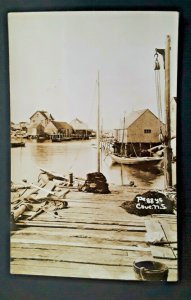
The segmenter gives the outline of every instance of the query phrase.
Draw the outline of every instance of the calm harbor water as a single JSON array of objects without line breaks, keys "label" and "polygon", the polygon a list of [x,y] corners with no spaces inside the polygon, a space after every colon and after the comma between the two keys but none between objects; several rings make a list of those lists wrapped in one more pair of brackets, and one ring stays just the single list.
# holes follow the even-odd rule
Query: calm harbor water
[{"label": "calm harbor water", "polygon": [[[26,146],[23,148],[11,148],[11,180],[15,182],[19,182],[23,179],[26,179],[30,182],[36,182],[40,172],[39,167],[54,171],[63,175],[67,175],[72,172],[76,176],[86,178],[86,174],[97,170],[97,149],[93,146],[94,140],[89,140],[87,141],[74,141],[59,143],[46,142],[42,143],[36,143],[36,141],[30,142],[26,142]],[[137,187],[159,188],[159,189],[164,187],[164,177],[162,169],[148,168],[148,166],[140,167],[120,165],[116,164],[113,165],[109,156],[105,156],[104,151],[101,156],[101,172],[106,176],[108,183],[113,183],[118,185],[127,184],[131,181],[133,181]]]}]

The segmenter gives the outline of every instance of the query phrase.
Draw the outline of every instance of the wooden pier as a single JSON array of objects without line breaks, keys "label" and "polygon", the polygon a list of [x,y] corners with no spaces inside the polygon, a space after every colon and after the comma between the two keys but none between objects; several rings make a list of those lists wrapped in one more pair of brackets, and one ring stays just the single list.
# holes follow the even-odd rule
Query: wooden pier
[{"label": "wooden pier", "polygon": [[[59,210],[56,214],[53,212],[44,212],[37,216],[31,221],[21,218],[17,223],[17,229],[11,232],[11,274],[20,274],[69,277],[125,280],[136,280],[133,268],[133,262],[144,257],[165,263],[169,269],[168,281],[177,281],[177,240],[176,215],[153,215],[145,217],[141,217],[129,214],[120,206],[124,201],[133,200],[136,194],[140,193],[140,189],[133,187],[122,187],[110,186],[111,194],[104,195],[80,192],[73,189],[65,196],[68,203],[68,208]],[[162,245],[152,245],[147,243],[147,235],[161,231],[164,236]],[[31,213],[25,212],[25,218]]]}]

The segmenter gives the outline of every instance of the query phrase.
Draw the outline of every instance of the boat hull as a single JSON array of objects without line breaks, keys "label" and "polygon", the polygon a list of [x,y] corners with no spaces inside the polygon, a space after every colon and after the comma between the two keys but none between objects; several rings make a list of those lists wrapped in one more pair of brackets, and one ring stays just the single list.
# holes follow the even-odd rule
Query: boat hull
[{"label": "boat hull", "polygon": [[52,142],[59,142],[70,141],[73,139],[69,137],[68,138],[66,137],[64,138],[52,138]]},{"label": "boat hull", "polygon": [[11,146],[12,148],[21,147],[25,147],[25,143],[23,142],[11,142]]},{"label": "boat hull", "polygon": [[148,163],[157,164],[164,158],[160,157],[133,157],[129,158],[125,157],[121,157],[111,154],[110,156],[112,160],[113,163],[123,164],[130,165],[135,165]]}]

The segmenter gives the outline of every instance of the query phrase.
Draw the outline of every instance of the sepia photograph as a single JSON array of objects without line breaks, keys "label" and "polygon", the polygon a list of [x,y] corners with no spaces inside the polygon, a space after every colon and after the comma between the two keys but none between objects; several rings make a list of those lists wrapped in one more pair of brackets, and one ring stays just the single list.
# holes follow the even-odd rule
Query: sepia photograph
[{"label": "sepia photograph", "polygon": [[178,281],[177,196],[176,152],[178,47],[179,13],[175,11],[47,11],[42,12],[8,12],[9,74],[10,100],[10,123],[11,178],[10,187],[10,274],[136,281]]}]

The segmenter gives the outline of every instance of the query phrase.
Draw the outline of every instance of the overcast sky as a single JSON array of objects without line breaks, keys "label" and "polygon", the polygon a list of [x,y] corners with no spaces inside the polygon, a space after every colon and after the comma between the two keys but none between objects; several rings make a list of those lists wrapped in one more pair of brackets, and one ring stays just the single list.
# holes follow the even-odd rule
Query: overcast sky
[{"label": "overcast sky", "polygon": [[[91,129],[96,127],[96,112],[97,90],[96,82],[98,71],[100,75],[101,113],[104,128],[116,128],[125,112],[148,108],[158,116],[155,86],[154,61],[155,48],[165,48],[167,33],[171,38],[171,96],[176,97],[177,64],[178,22],[178,14],[173,12],[41,12],[35,13],[12,13],[8,14],[9,37],[10,83],[11,111],[11,120],[16,123],[20,121],[29,121],[30,116],[37,110],[45,110],[52,114],[55,120],[68,122],[77,117],[88,124]],[[161,76],[162,94],[164,91],[164,71],[162,67],[162,58],[160,58],[161,64]]]}]

